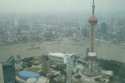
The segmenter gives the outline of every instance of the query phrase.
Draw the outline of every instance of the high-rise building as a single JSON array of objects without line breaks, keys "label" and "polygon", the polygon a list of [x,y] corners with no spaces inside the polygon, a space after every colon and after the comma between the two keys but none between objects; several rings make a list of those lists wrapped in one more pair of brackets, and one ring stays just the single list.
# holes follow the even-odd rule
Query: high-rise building
[{"label": "high-rise building", "polygon": [[15,73],[15,61],[14,57],[10,57],[6,62],[6,60],[1,62],[0,65],[0,83],[15,83],[15,76],[16,78]]}]

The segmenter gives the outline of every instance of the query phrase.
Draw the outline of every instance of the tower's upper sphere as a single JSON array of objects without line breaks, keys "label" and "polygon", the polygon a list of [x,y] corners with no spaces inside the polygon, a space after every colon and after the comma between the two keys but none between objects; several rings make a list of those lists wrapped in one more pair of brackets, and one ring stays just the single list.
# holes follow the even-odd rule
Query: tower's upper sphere
[{"label": "tower's upper sphere", "polygon": [[97,16],[91,16],[88,21],[91,25],[96,25],[98,21],[96,17]]}]

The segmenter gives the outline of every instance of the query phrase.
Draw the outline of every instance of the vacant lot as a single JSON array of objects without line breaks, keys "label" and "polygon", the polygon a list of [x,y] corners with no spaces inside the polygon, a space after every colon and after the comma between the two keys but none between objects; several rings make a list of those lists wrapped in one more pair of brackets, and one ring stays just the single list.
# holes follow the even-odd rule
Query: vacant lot
[{"label": "vacant lot", "polygon": [[[56,52],[73,53],[79,55],[85,56],[85,52],[87,47],[88,47],[89,42],[84,40],[85,41],[78,41],[68,40],[65,40],[61,41],[57,41],[36,42],[23,43],[17,44],[8,45],[0,46],[0,59],[3,60],[3,59],[8,57],[10,56],[14,56],[19,55],[23,57],[34,56],[39,56],[43,54],[45,54],[51,52]],[[96,45],[97,47],[96,48],[97,54],[99,58],[111,59],[119,61],[125,62],[124,59],[125,61],[125,46],[115,45],[108,43],[97,42]]]}]

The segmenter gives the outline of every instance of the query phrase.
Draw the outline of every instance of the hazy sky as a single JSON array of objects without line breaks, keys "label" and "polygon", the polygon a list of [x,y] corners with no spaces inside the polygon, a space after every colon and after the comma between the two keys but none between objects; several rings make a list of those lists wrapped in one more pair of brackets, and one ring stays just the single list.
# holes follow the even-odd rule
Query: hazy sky
[{"label": "hazy sky", "polygon": [[[90,11],[91,7],[91,4],[92,0],[0,0],[0,12],[11,12],[24,13],[39,12],[61,12],[76,11]],[[95,0],[96,4],[96,10],[101,12],[106,11],[119,11],[117,10],[121,11],[125,11],[124,7],[125,3],[125,0]]]}]

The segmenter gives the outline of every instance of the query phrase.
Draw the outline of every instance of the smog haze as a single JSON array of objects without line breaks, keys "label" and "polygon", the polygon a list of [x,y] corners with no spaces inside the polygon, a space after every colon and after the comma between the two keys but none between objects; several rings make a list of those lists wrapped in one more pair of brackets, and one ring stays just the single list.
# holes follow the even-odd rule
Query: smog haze
[{"label": "smog haze", "polygon": [[[70,12],[90,12],[91,6],[91,0],[0,0],[0,13],[53,13]],[[96,11],[99,12],[123,12],[125,11],[124,6],[125,0],[98,0],[94,1],[96,2]]]}]

